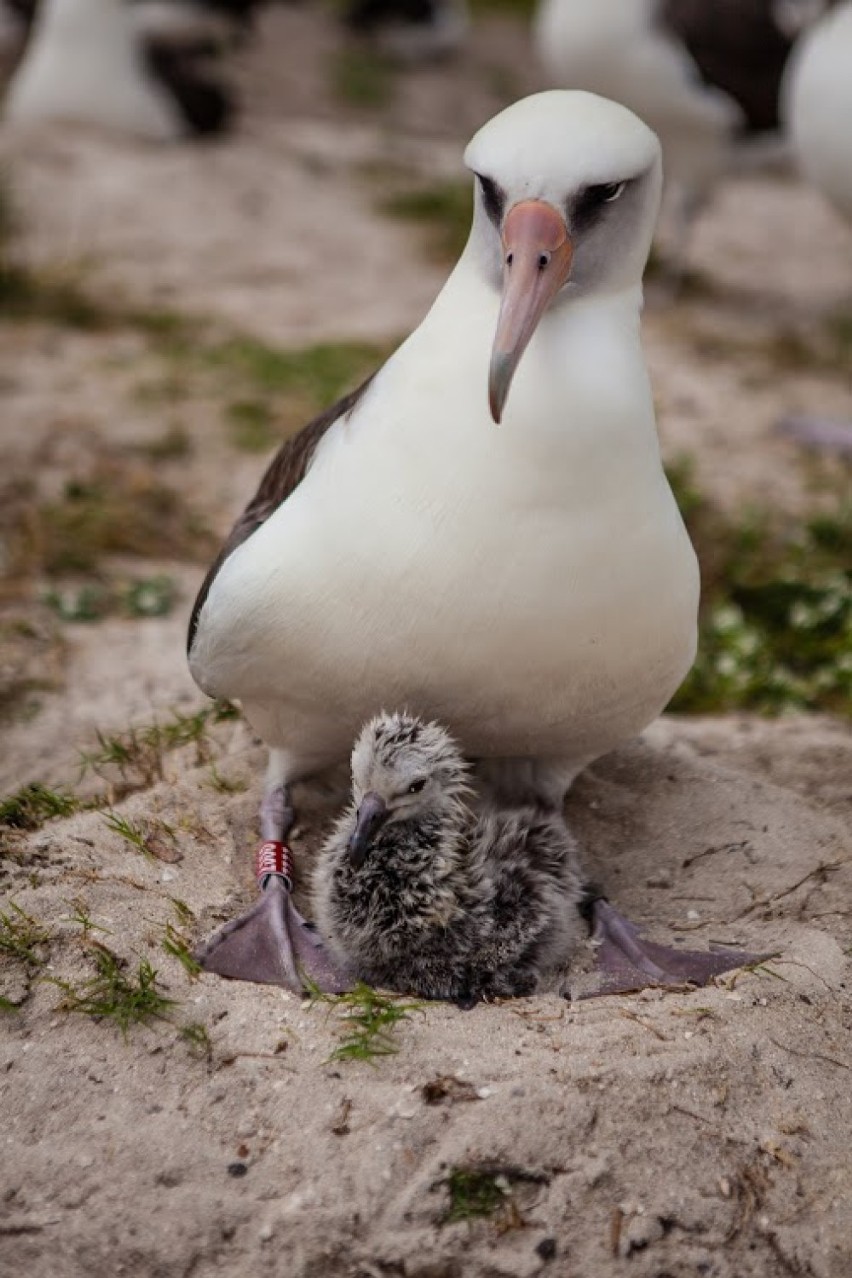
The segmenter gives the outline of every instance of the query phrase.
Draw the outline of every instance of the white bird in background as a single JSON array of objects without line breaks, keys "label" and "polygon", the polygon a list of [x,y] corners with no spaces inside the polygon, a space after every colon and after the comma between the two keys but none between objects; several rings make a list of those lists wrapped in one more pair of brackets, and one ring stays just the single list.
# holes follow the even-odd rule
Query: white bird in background
[{"label": "white bird in background", "polygon": [[[794,50],[782,87],[782,106],[799,170],[852,226],[852,0],[845,0],[802,37]],[[841,421],[823,420],[796,416],[780,422],[781,432],[814,450],[852,457],[852,424]]]},{"label": "white bird in background", "polygon": [[539,60],[553,84],[603,93],[630,107],[658,133],[663,145],[665,167],[671,186],[681,254],[692,222],[722,176],[734,166],[776,158],[779,148],[778,94],[783,70],[797,31],[823,9],[825,0],[541,0],[534,22],[533,37]]},{"label": "white bird in background", "polygon": [[845,218],[852,224],[852,2],[847,1],[823,16],[819,23],[803,35],[794,50],[782,87],[782,107],[798,167],[806,180],[815,185]]},{"label": "white bird in background", "polygon": [[6,120],[21,122],[56,120],[99,126],[154,141],[169,141],[194,134],[220,133],[228,124],[232,109],[231,97],[223,85],[205,70],[200,60],[208,55],[214,33],[223,29],[209,9],[178,4],[129,4],[122,0],[41,0],[40,4],[21,5],[22,22],[30,27],[24,53],[10,80],[3,109]]},{"label": "white bird in background", "polygon": [[[643,272],[655,224],[662,180],[660,145],[652,131],[624,107],[587,93],[556,91],[529,97],[502,112],[475,135],[464,156],[476,176],[475,218],[463,255],[425,320],[372,380],[284,444],[203,584],[190,622],[189,661],[195,680],[210,695],[239,699],[250,724],[272,750],[262,814],[261,883],[278,873],[289,881],[286,833],[293,824],[290,784],[345,759],[364,721],[396,706],[446,725],[501,802],[559,805],[572,780],[587,763],[639,733],[663,708],[693,663],[699,584],[696,559],[663,470],[639,328]],[[245,952],[229,974],[246,975]],[[279,904],[265,911],[280,925]]]}]

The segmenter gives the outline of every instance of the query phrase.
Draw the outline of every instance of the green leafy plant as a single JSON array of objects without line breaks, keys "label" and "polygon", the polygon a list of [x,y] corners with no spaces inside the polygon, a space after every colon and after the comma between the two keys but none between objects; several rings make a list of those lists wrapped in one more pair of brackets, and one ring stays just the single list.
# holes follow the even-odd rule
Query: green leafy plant
[{"label": "green leafy plant", "polygon": [[698,659],[672,703],[671,710],[694,713],[749,709],[771,714],[794,709],[815,709],[852,716],[852,503],[839,501],[835,509],[823,511],[795,524],[777,514],[751,512],[734,519],[711,508],[698,491],[689,467],[683,464],[669,472],[702,566],[703,598]]}]

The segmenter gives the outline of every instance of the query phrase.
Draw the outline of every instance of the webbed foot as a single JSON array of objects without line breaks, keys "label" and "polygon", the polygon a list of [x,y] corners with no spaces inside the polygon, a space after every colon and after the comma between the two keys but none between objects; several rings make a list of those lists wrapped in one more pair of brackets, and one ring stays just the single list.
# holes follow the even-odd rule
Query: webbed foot
[{"label": "webbed foot", "polygon": [[308,983],[325,992],[336,993],[350,989],[354,980],[331,956],[315,928],[303,918],[291,899],[293,863],[291,850],[280,840],[266,839],[257,850],[255,870],[262,897],[253,907],[223,927],[196,951],[195,957],[203,969],[231,979],[282,985],[296,992],[304,992]]},{"label": "webbed foot", "polygon": [[599,977],[598,989],[578,995],[583,998],[606,994],[632,992],[651,986],[675,987],[707,985],[715,976],[771,957],[733,949],[710,951],[694,951],[665,946],[642,938],[638,927],[616,910],[604,898],[598,898],[591,904],[592,940],[597,947],[596,966]]}]

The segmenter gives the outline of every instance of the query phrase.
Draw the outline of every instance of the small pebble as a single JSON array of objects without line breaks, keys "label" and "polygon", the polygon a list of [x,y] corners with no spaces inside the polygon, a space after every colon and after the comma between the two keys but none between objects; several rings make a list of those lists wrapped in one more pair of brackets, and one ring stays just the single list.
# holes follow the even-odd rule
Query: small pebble
[{"label": "small pebble", "polygon": [[228,1174],[233,1177],[238,1178],[246,1175],[248,1170],[247,1164],[241,1161],[235,1161],[228,1164],[226,1169]]},{"label": "small pebble", "polygon": [[647,887],[666,889],[671,887],[673,882],[671,872],[665,869],[661,869],[647,877],[646,881]]}]

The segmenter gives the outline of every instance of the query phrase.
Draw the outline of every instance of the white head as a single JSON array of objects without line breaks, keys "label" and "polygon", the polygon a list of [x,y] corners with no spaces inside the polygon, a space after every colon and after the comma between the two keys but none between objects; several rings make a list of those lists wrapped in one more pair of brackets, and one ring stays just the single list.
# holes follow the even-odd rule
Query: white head
[{"label": "white head", "polygon": [[554,90],[525,98],[497,115],[476,134],[465,151],[465,163],[476,175],[475,212],[466,254],[502,298],[489,378],[489,394],[493,418],[499,421],[515,369],[544,312],[597,292],[613,292],[639,287],[652,239],[662,187],[661,147],[655,134],[626,107],[587,92]]},{"label": "white head", "polygon": [[356,827],[349,844],[350,855],[355,865],[363,862],[373,837],[382,826],[395,822],[416,820],[428,816],[442,820],[460,813],[469,790],[468,767],[455,742],[440,724],[426,722],[404,712],[392,714],[383,713],[367,723],[356,741],[351,760],[353,801],[357,812]]}]

